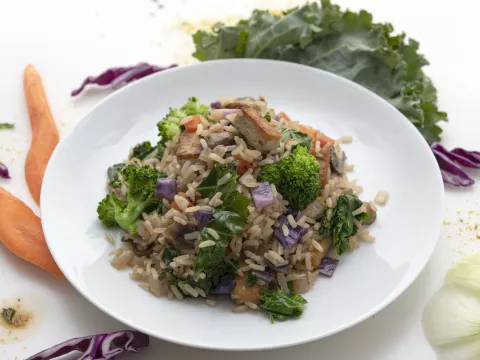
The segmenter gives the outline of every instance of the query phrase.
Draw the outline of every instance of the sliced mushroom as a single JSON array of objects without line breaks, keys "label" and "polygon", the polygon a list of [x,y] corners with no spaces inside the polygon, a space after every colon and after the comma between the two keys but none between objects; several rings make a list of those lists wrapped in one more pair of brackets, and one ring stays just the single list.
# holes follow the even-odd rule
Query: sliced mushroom
[{"label": "sliced mushroom", "polygon": [[365,209],[366,207],[366,212],[370,215],[369,219],[364,221],[363,224],[366,225],[370,225],[375,222],[377,216],[376,212],[377,211],[373,209],[369,203],[364,203]]},{"label": "sliced mushroom", "polygon": [[131,239],[123,239],[122,242],[125,242],[130,244],[135,255],[148,257],[153,251],[154,243],[149,244],[147,245],[143,245],[136,243]]},{"label": "sliced mushroom", "polygon": [[165,237],[173,246],[179,250],[190,249],[195,249],[194,240],[185,240],[184,235],[196,231],[196,227],[192,224],[182,225],[175,223],[167,227]]},{"label": "sliced mushroom", "polygon": [[218,132],[209,134],[206,138],[207,145],[211,148],[215,148],[215,146],[222,145],[227,146],[236,144],[235,143],[235,139],[234,141],[235,136],[234,134],[226,131],[221,131],[223,132]]},{"label": "sliced mushroom", "polygon": [[344,171],[346,156],[344,152],[338,145],[335,145],[331,147],[330,154],[330,164],[333,170],[339,174],[344,173]]}]

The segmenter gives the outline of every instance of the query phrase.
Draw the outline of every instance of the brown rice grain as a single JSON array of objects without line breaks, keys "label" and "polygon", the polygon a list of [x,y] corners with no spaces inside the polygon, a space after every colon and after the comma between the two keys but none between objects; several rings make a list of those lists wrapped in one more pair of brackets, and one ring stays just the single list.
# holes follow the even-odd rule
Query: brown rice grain
[{"label": "brown rice grain", "polygon": [[207,240],[202,242],[197,246],[200,248],[204,248],[208,247],[213,246],[216,244],[213,240]]},{"label": "brown rice grain", "polygon": [[200,141],[200,143],[203,149],[208,149],[208,145],[206,141],[204,140],[206,139],[201,138]]},{"label": "brown rice grain", "polygon": [[313,269],[311,261],[311,253],[309,252],[308,251],[305,255],[305,265],[308,271],[314,270]]},{"label": "brown rice grain", "polygon": [[106,232],[105,231],[104,237],[105,235],[105,238],[110,244],[115,245],[115,242],[113,238],[110,233]]},{"label": "brown rice grain", "polygon": [[265,266],[254,264],[248,264],[249,267],[254,270],[261,271],[265,271]]},{"label": "brown rice grain", "polygon": [[197,205],[197,206],[188,207],[183,211],[186,213],[191,213],[201,210],[201,207]]},{"label": "brown rice grain", "polygon": [[376,208],[375,204],[371,201],[368,203],[370,207],[373,211],[377,211],[377,206]]},{"label": "brown rice grain", "polygon": [[206,299],[206,304],[211,307],[215,307],[216,305],[216,301],[211,299]]},{"label": "brown rice grain", "polygon": [[366,212],[366,209],[364,205],[361,206],[357,209],[353,211],[352,212],[352,216],[356,216],[362,213]]},{"label": "brown rice grain", "polygon": [[277,273],[277,279],[280,286],[280,288],[285,294],[289,294],[290,293],[286,280],[285,275],[281,273]]},{"label": "brown rice grain", "polygon": [[282,230],[283,234],[285,237],[289,236],[289,230],[286,224],[283,224],[282,226]]},{"label": "brown rice grain", "polygon": [[245,305],[241,305],[239,306],[235,306],[232,310],[233,313],[239,313],[246,312],[248,309],[249,308]]},{"label": "brown rice grain", "polygon": [[206,228],[206,230],[215,240],[219,240],[220,238],[220,237],[216,230],[215,230],[211,228]]},{"label": "brown rice grain", "polygon": [[187,221],[186,221],[183,219],[177,216],[175,216],[174,215],[173,220],[180,224],[185,225],[187,225]]},{"label": "brown rice grain", "polygon": [[323,252],[324,250],[322,246],[321,246],[319,242],[314,239],[312,239],[312,244],[315,249],[320,252]]},{"label": "brown rice grain", "polygon": [[297,224],[294,218],[293,219],[293,215],[289,214],[287,217],[288,223],[289,221],[290,226],[292,226],[292,228],[296,228],[297,226]]},{"label": "brown rice grain", "polygon": [[182,298],[183,300],[183,296],[176,286],[172,284],[171,286],[170,284],[170,289],[177,299],[181,300]]},{"label": "brown rice grain", "polygon": [[258,306],[254,303],[250,301],[245,301],[244,304],[251,309],[255,309],[254,310],[258,309]]}]

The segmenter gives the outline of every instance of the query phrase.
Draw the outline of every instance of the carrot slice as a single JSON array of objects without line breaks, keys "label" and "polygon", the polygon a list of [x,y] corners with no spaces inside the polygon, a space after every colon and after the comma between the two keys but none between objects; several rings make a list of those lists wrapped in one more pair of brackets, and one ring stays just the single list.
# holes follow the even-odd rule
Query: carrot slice
[{"label": "carrot slice", "polygon": [[303,125],[299,125],[299,128],[301,132],[309,136],[310,138],[315,139],[317,134],[318,130],[316,130],[308,126]]},{"label": "carrot slice", "polygon": [[322,136],[318,139],[320,142],[321,147],[324,147],[327,143],[334,144],[335,142],[335,140],[327,136]]},{"label": "carrot slice", "polygon": [[291,120],[291,119],[286,113],[282,112],[281,112],[277,115],[280,115],[278,116],[284,119],[288,122],[292,121]]},{"label": "carrot slice", "polygon": [[24,91],[29,113],[30,121],[32,128],[32,141],[30,149],[27,155],[25,166],[25,175],[29,190],[36,203],[40,204],[40,192],[45,170],[51,155],[59,141],[59,135],[45,94],[41,79],[37,71],[32,65],[28,65],[24,71]]},{"label": "carrot slice", "polygon": [[199,115],[193,115],[192,118],[192,120],[184,124],[185,128],[187,132],[192,133],[196,132],[197,130],[198,125],[201,123],[201,120]]},{"label": "carrot slice", "polygon": [[0,227],[0,241],[13,253],[17,256],[45,270],[58,277],[64,277],[54,260],[48,249],[43,233],[40,218],[35,215],[31,209],[20,200],[4,189],[0,187]]}]

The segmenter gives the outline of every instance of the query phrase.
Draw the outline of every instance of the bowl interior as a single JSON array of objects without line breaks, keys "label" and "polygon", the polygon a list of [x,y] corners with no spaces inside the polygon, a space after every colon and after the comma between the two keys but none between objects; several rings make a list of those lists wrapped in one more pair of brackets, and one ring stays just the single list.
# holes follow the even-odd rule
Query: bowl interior
[{"label": "bowl interior", "polygon": [[[376,95],[353,83],[325,72],[293,64],[260,60],[229,60],[210,62],[171,70],[146,78],[118,91],[94,108],[60,144],[52,157],[44,179],[41,202],[42,222],[50,250],[68,280],[91,302],[107,313],[128,325],[159,338],[185,345],[215,349],[240,350],[272,348],[292,345],[324,337],[349,327],[376,313],[396,298],[412,283],[426,263],[436,243],[441,223],[443,188],[438,168],[426,143],[416,129],[395,109]],[[207,307],[203,301],[169,301],[165,298],[156,298],[129,279],[128,271],[117,271],[109,263],[108,254],[113,248],[104,238],[105,229],[97,219],[96,206],[105,195],[106,168],[127,158],[129,148],[137,142],[157,139],[156,124],[170,108],[182,105],[188,97],[195,96],[207,103],[222,96],[264,95],[272,107],[303,123],[316,127],[333,138],[348,135],[353,136],[353,143],[344,146],[349,162],[355,165],[355,171],[349,174],[350,179],[356,178],[364,188],[362,199],[372,199],[378,190],[387,190],[391,196],[388,205],[379,209],[378,218],[370,230],[377,240],[374,244],[362,243],[359,249],[342,257],[334,277],[318,279],[315,288],[305,295],[308,305],[300,320],[271,324],[266,316],[256,313],[232,314],[230,302],[221,303],[215,308]]]}]

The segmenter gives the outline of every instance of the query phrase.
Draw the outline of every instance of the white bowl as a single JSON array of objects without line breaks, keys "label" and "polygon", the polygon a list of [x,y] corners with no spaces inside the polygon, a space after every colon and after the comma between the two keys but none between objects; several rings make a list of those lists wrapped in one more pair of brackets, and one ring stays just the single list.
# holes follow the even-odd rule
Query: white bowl
[{"label": "white bowl", "polygon": [[[42,222],[48,245],[58,265],[72,285],[94,305],[129,326],[161,339],[185,345],[211,349],[234,350],[269,349],[293,345],[325,337],[350,327],[372,316],[397,298],[416,278],[427,262],[436,244],[441,224],[443,185],[437,164],[427,144],[420,134],[404,116],[382,99],[366,89],[340,77],[312,68],[289,63],[259,60],[229,60],[209,62],[173,69],[145,78],[114,93],[95,107],[59,145],[52,156],[44,179],[41,197]],[[361,199],[372,199],[379,190],[387,190],[391,196],[386,206],[379,208],[378,217],[370,232],[378,239],[374,244],[362,243],[359,249],[342,257],[333,278],[319,278],[314,288],[304,296],[309,302],[300,320],[271,323],[265,315],[258,313],[232,314],[229,301],[211,309],[201,300],[170,301],[165,298],[156,298],[129,279],[128,271],[117,271],[110,265],[108,254],[113,248],[104,238],[105,229],[97,218],[96,205],[105,195],[106,168],[126,158],[130,147],[143,140],[156,140],[156,124],[171,107],[181,106],[188,97],[195,96],[206,103],[225,96],[264,95],[272,107],[303,123],[314,126],[334,138],[350,135],[354,138],[353,144],[344,146],[349,162],[355,164],[355,172],[348,175],[365,188]]]}]

